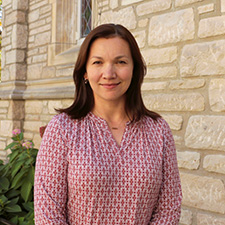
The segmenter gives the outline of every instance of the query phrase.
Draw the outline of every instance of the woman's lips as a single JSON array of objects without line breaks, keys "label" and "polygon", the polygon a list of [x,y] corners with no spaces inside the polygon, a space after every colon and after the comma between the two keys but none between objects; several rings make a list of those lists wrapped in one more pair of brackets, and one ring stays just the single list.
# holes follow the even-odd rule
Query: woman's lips
[{"label": "woman's lips", "polygon": [[116,87],[121,83],[119,82],[120,83],[106,84],[99,84],[102,86],[107,89],[112,89]]}]

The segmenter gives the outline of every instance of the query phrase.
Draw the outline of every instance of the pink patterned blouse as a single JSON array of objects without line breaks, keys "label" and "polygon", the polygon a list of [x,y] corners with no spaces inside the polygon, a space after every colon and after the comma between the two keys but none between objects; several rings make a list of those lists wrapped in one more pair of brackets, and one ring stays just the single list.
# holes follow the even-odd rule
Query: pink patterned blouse
[{"label": "pink patterned blouse", "polygon": [[180,215],[182,195],[174,142],[169,126],[163,119],[153,120],[149,117],[143,117],[140,121],[133,123],[127,122],[120,146],[119,146],[113,137],[105,120],[90,113],[81,120],[73,120],[63,113],[54,117],[47,126],[38,155],[36,166],[34,199],[35,197],[35,225],[145,225],[173,225],[178,224]]}]

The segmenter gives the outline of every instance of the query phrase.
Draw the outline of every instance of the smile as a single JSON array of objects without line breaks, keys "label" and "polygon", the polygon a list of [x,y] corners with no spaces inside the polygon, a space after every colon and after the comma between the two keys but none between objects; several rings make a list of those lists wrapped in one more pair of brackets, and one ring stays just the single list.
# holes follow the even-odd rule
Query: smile
[{"label": "smile", "polygon": [[107,89],[112,89],[116,87],[121,83],[119,82],[120,83],[108,84],[99,84],[102,86]]}]

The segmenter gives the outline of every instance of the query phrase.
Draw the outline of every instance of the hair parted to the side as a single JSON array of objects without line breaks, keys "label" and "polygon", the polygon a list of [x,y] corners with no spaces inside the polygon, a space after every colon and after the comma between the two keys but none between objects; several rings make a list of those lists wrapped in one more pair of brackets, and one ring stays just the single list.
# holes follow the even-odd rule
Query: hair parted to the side
[{"label": "hair parted to the side", "polygon": [[73,119],[79,119],[86,116],[94,107],[94,95],[89,83],[85,84],[84,76],[86,71],[86,65],[88,58],[91,46],[94,41],[99,38],[108,38],[119,37],[125,40],[129,45],[133,61],[134,66],[133,71],[133,75],[131,83],[126,93],[125,110],[127,114],[132,116],[131,121],[137,121],[144,115],[149,116],[155,120],[160,116],[160,115],[147,109],[144,104],[142,99],[141,92],[141,86],[146,72],[146,68],[145,63],[141,54],[139,48],[135,39],[128,29],[121,25],[117,24],[104,24],[99,26],[94,29],[88,34],[80,48],[80,49],[73,73],[73,77],[76,89],[75,92],[75,98],[73,104],[69,107],[65,109],[58,109],[57,111],[61,113],[63,112],[69,115]]}]

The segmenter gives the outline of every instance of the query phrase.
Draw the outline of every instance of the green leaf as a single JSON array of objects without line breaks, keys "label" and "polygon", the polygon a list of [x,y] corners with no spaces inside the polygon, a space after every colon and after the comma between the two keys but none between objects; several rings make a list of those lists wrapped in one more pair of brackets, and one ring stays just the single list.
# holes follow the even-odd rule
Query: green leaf
[{"label": "green leaf", "polygon": [[16,216],[11,219],[10,220],[12,223],[17,224],[18,222],[18,216]]},{"label": "green leaf", "polygon": [[31,167],[28,173],[27,177],[28,181],[32,184],[34,184],[34,175],[35,171],[34,167]]},{"label": "green leaf", "polygon": [[12,153],[8,155],[9,159],[10,159],[9,162],[11,162],[18,156],[19,152],[17,151],[13,151]]},{"label": "green leaf", "polygon": [[22,210],[20,206],[18,205],[14,205],[12,206],[6,206],[5,209],[6,212],[13,212],[11,213],[16,212],[22,212]]},{"label": "green leaf", "polygon": [[33,211],[34,209],[34,202],[26,202],[28,203],[24,203],[22,204],[24,208],[28,211]]},{"label": "green leaf", "polygon": [[27,202],[30,196],[32,188],[33,185],[27,180],[22,184],[21,191],[21,195],[25,202]]},{"label": "green leaf", "polygon": [[28,165],[32,164],[33,160],[31,157],[30,160],[29,158],[26,162],[26,165]]},{"label": "green leaf", "polygon": [[24,140],[23,139],[23,133],[21,132],[18,136],[20,141]]},{"label": "green leaf", "polygon": [[19,143],[15,142],[10,143],[7,147],[6,145],[6,148],[4,150],[10,149],[17,145]]},{"label": "green leaf", "polygon": [[13,189],[9,191],[5,194],[8,199],[10,199],[19,195],[20,193],[20,191],[18,190]]},{"label": "green leaf", "polygon": [[7,203],[7,206],[12,206],[16,204],[18,202],[19,198],[19,197],[12,199],[8,202],[10,203]]},{"label": "green leaf", "polygon": [[21,168],[24,163],[24,161],[19,161],[13,165],[11,174],[12,178],[16,175],[16,174]]},{"label": "green leaf", "polygon": [[15,188],[17,185],[21,180],[24,175],[27,171],[25,170],[21,170],[14,178],[11,185],[11,188]]},{"label": "green leaf", "polygon": [[6,203],[8,200],[8,198],[6,196],[2,195],[1,194],[0,199],[2,202],[2,203]]},{"label": "green leaf", "polygon": [[10,184],[9,181],[6,177],[0,177],[0,189],[7,190],[8,189]]}]

